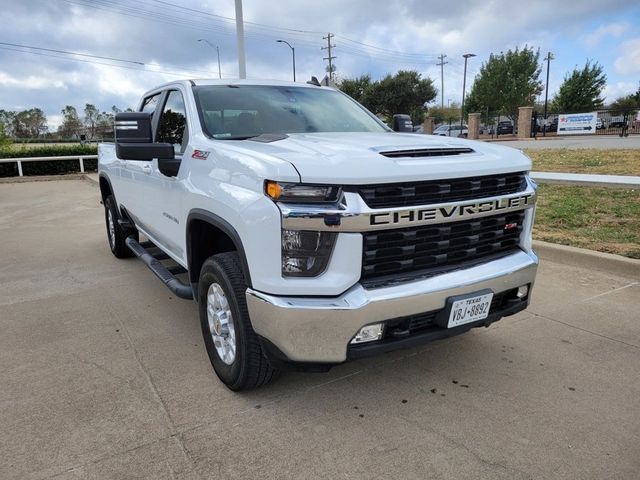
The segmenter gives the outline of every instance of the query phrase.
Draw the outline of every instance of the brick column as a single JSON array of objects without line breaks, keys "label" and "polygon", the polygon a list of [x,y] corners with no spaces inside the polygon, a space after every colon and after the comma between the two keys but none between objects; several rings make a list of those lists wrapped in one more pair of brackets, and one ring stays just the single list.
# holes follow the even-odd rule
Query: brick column
[{"label": "brick column", "polygon": [[479,134],[480,120],[481,114],[479,113],[468,113],[468,139],[479,139]]},{"label": "brick column", "polygon": [[533,107],[527,106],[519,107],[518,120],[518,128],[517,139],[529,139],[531,135],[531,123],[532,119]]},{"label": "brick column", "polygon": [[434,118],[432,117],[425,117],[425,118],[422,125],[423,125],[423,133],[426,134],[432,134],[434,129]]}]

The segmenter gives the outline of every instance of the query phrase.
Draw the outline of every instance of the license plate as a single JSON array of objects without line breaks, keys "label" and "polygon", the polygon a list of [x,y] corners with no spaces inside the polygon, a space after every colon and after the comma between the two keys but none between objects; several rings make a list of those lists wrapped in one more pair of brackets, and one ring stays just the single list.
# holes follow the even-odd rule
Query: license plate
[{"label": "license plate", "polygon": [[484,294],[455,301],[451,307],[447,328],[451,328],[470,323],[484,319],[488,316],[493,295],[493,293]]}]

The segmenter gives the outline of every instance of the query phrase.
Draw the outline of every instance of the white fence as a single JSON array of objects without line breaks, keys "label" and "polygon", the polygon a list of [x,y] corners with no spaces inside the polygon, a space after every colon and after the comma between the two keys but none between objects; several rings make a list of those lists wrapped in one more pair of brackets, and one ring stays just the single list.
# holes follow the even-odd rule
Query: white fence
[{"label": "white fence", "polygon": [[17,163],[19,176],[23,176],[22,162],[54,161],[75,160],[79,160],[80,172],[85,173],[84,160],[90,160],[97,159],[97,155],[76,155],[74,156],[60,156],[38,157],[10,158],[6,158],[0,159],[0,163]]}]

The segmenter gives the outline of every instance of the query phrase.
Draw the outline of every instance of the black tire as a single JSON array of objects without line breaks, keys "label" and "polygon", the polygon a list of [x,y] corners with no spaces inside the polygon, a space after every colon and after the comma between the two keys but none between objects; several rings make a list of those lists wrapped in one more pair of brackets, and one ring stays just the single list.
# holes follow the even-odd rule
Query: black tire
[{"label": "black tire", "polygon": [[[208,355],[214,370],[222,382],[230,389],[234,391],[250,390],[266,384],[271,381],[276,372],[263,353],[259,340],[251,325],[245,297],[247,287],[238,256],[236,252],[226,252],[209,257],[203,264],[200,274],[198,286],[198,306],[203,337]],[[224,362],[219,355],[214,343],[209,325],[207,310],[207,296],[210,286],[214,283],[218,284],[222,289],[229,305],[235,334],[235,357],[230,365]]]},{"label": "black tire", "polygon": [[[126,246],[125,242],[126,236],[133,234],[137,237],[137,232],[125,232],[118,222],[119,216],[115,200],[111,194],[104,200],[105,214],[105,220],[108,243],[113,255],[118,258],[128,258],[134,256],[130,249]],[[112,222],[113,228],[113,235],[110,230],[110,222]]]}]

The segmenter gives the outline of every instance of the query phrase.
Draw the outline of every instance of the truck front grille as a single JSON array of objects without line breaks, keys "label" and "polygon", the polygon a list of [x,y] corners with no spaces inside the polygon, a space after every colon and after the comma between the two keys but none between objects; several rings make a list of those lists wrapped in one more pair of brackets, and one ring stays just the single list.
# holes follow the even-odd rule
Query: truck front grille
[{"label": "truck front grille", "polygon": [[363,234],[363,263],[361,281],[364,286],[372,288],[404,282],[435,275],[485,262],[517,251],[525,215],[524,210],[503,215],[495,215],[477,219],[441,224],[381,231]]},{"label": "truck front grille", "polygon": [[515,172],[502,174],[441,180],[371,185],[357,187],[358,192],[369,207],[374,208],[384,208],[425,205],[492,197],[514,193],[525,190],[526,186],[526,172]]}]

